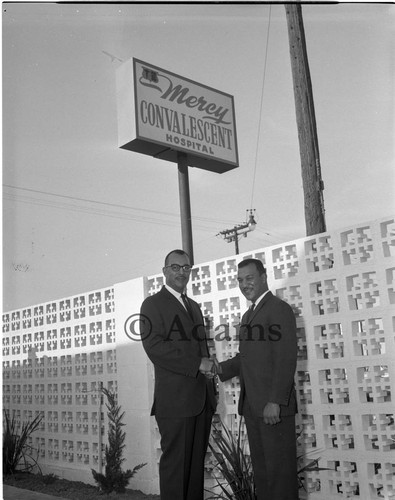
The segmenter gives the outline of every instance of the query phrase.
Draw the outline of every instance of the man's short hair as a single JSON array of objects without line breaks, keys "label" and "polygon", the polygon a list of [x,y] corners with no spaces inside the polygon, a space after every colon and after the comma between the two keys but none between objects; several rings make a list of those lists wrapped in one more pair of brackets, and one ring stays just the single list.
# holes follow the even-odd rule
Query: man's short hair
[{"label": "man's short hair", "polygon": [[171,254],[175,253],[179,255],[184,255],[188,257],[189,260],[190,258],[188,254],[188,253],[183,250],[179,249],[176,249],[171,251],[166,255],[165,260],[164,266],[167,266],[168,262],[168,260]]},{"label": "man's short hair", "polygon": [[266,274],[266,270],[261,260],[252,258],[247,258],[238,263],[238,267],[239,269],[254,263],[260,275],[265,274]]}]

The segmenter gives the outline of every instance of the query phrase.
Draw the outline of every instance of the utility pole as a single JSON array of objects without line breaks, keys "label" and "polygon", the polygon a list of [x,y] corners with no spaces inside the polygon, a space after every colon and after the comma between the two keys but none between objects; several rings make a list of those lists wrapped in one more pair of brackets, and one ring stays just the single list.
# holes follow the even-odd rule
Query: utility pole
[{"label": "utility pole", "polygon": [[323,191],[324,187],[321,175],[321,170],[312,87],[307,55],[306,44],[301,4],[295,3],[285,5],[287,21],[295,102],[303,185],[306,232],[307,236],[324,232],[326,231]]},{"label": "utility pole", "polygon": [[247,233],[255,230],[256,222],[253,213],[256,210],[251,209],[247,211],[249,211],[249,217],[247,222],[243,224],[235,225],[232,229],[228,229],[224,230],[217,234],[217,236],[222,236],[228,243],[234,241],[235,243],[235,254],[238,255],[239,253],[239,237],[242,236],[247,237]]}]

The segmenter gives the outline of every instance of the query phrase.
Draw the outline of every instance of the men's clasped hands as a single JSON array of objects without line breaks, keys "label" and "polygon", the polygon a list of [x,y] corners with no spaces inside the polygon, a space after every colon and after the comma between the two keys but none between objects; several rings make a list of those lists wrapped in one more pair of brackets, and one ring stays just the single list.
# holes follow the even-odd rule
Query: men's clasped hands
[{"label": "men's clasped hands", "polygon": [[202,357],[201,362],[199,367],[199,371],[208,378],[211,379],[215,376],[221,373],[222,370],[220,365],[216,357],[209,357],[211,358],[206,357]]}]

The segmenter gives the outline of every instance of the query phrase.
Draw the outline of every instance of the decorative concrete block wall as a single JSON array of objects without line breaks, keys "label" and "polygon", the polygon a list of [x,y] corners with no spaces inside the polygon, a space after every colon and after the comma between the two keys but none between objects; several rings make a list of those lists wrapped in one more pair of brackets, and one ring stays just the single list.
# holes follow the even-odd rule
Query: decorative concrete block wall
[{"label": "decorative concrete block wall", "polygon": [[[269,288],[293,307],[297,318],[298,336],[298,364],[295,379],[299,405],[298,424],[301,435],[298,440],[301,453],[307,453],[308,460],[320,457],[319,465],[331,470],[307,473],[305,481],[311,499],[359,498],[363,500],[395,500],[395,218],[386,218],[194,266],[188,292],[201,305],[211,340],[211,350],[221,361],[236,353],[239,321],[248,304],[236,286],[237,262],[249,256],[260,258],[267,267]],[[132,481],[131,486],[151,493],[159,491],[157,465],[160,455],[159,434],[153,418],[149,416],[152,401],[153,371],[138,336],[138,314],[143,298],[161,289],[163,278],[161,274],[119,283],[105,289],[5,313],[3,317],[3,406],[21,421],[32,418],[39,413],[44,417],[40,429],[33,435],[32,443],[37,447],[42,468],[66,477],[92,482],[91,468],[99,470],[106,442],[107,424],[106,410],[99,391],[101,385],[115,391],[125,413],[127,440],[125,467],[133,467],[142,461],[148,463]],[[237,403],[239,390],[238,378],[219,385],[220,401],[218,412],[230,428],[238,429]]]},{"label": "decorative concrete block wall", "polygon": [[38,449],[39,461],[44,470],[54,468],[60,476],[84,480],[90,468],[100,469],[102,457],[102,438],[106,424],[106,413],[101,402],[100,384],[116,393],[118,384],[115,334],[114,293],[112,288],[108,288],[3,314],[3,407],[20,422],[30,420],[39,414],[43,417],[40,429],[32,437],[32,445]]}]

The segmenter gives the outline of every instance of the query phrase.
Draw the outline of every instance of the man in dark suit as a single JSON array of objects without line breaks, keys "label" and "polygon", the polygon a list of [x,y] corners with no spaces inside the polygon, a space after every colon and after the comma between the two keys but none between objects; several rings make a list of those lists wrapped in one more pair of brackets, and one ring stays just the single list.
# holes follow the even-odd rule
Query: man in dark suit
[{"label": "man in dark suit", "polygon": [[154,401],[150,415],[155,415],[161,437],[161,445],[162,453],[159,466],[161,500],[203,500],[204,490],[204,463],[210,432],[212,418],[217,403],[214,391],[213,374],[213,362],[209,357],[202,314],[198,304],[184,295],[190,275],[191,268],[189,256],[183,250],[174,250],[166,256],[163,270],[166,285],[157,293],[145,299],[141,307],[143,347],[154,366],[155,378]]},{"label": "man in dark suit", "polygon": [[243,315],[239,333],[239,352],[236,356],[217,365],[217,371],[221,380],[227,380],[239,374],[241,390],[238,406],[239,414],[244,415],[248,436],[258,500],[298,500],[295,418],[297,410],[294,383],[297,355],[296,322],[292,309],[287,303],[273,295],[268,289],[266,271],[261,261],[256,259],[245,259],[238,264],[238,281],[241,292],[252,304],[249,310]]}]

